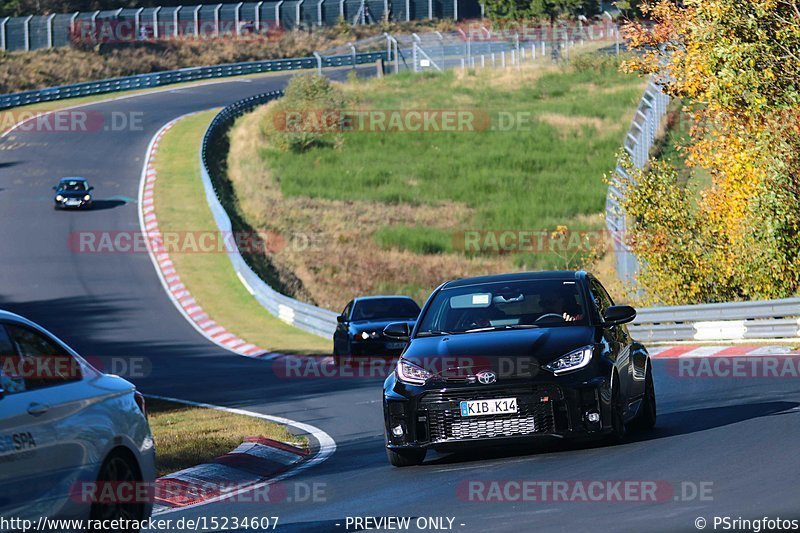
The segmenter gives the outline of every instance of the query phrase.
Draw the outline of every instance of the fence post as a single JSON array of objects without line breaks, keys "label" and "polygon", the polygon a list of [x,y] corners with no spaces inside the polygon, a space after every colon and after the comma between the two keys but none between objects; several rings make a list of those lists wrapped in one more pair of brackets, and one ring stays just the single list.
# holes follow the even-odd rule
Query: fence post
[{"label": "fence post", "polygon": [[138,8],[134,13],[134,26],[135,40],[139,40],[141,33],[141,14],[144,8]]},{"label": "fence post", "polygon": [[279,26],[281,25],[280,16],[280,9],[282,5],[284,2],[284,0],[281,0],[275,4],[275,15],[276,25]]},{"label": "fence post", "polygon": [[5,17],[0,24],[0,49],[7,50],[7,31],[6,27],[10,17]]},{"label": "fence post", "polygon": [[155,8],[153,12],[154,38],[159,38],[158,18],[158,14],[161,10],[161,6],[159,6]]},{"label": "fence post", "polygon": [[257,3],[255,8],[254,21],[255,32],[260,32],[261,20],[261,9],[264,2],[262,0]]},{"label": "fence post", "polygon": [[241,8],[244,2],[240,2],[236,4],[234,11],[235,31],[237,36],[241,36],[240,13]]},{"label": "fence post", "polygon": [[301,6],[304,1],[305,0],[297,0],[296,7],[296,16],[295,27],[299,27],[301,22]]},{"label": "fence post", "polygon": [[47,17],[46,21],[47,27],[47,48],[53,48],[54,37],[53,30],[53,20],[57,14],[52,14]]},{"label": "fence post", "polygon": [[322,58],[320,54],[316,51],[314,51],[313,54],[316,59],[317,63],[317,69],[318,75],[322,76]]},{"label": "fence post", "polygon": [[428,19],[431,20],[433,19],[433,0],[428,0]]},{"label": "fence post", "polygon": [[223,4],[217,4],[214,9],[215,34],[215,35],[219,37],[221,28],[220,27],[220,18],[219,14]]},{"label": "fence post", "polygon": [[323,4],[325,0],[319,0],[317,4],[318,26],[322,26],[323,24]]},{"label": "fence post", "polygon": [[181,9],[184,6],[178,5],[175,9],[173,15],[174,32],[173,36],[178,38],[179,34],[179,13]]},{"label": "fence post", "polygon": [[32,15],[27,16],[23,22],[24,26],[24,51],[30,51],[30,22],[33,17]]},{"label": "fence post", "polygon": [[485,17],[485,8],[484,3],[480,3],[480,13],[481,19],[484,19]]},{"label": "fence post", "polygon": [[405,2],[406,20],[407,22],[410,21],[410,0],[406,0]]},{"label": "fence post", "polygon": [[458,0],[453,0],[454,20],[454,21],[458,21]]},{"label": "fence post", "polygon": [[203,5],[196,5],[193,13],[194,33],[196,37],[200,37],[200,27],[199,12]]}]

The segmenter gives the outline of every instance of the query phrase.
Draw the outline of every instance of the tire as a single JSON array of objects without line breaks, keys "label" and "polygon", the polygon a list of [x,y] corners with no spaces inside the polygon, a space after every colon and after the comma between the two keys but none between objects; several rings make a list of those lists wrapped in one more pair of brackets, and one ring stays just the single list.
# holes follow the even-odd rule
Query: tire
[{"label": "tire", "polygon": [[649,430],[656,426],[657,412],[657,405],[651,368],[648,366],[645,379],[645,391],[641,407],[636,419],[632,422],[631,426],[637,430]]},{"label": "tire", "polygon": [[427,452],[427,449],[394,450],[387,448],[387,456],[389,461],[392,466],[398,467],[417,466],[423,463]]},{"label": "tire", "polygon": [[[138,466],[127,454],[115,451],[108,456],[101,466],[97,481],[98,487],[97,493],[101,493],[103,484],[111,483],[115,488],[117,483],[140,484],[141,478]],[[136,501],[132,502],[106,502],[102,501],[92,503],[90,513],[91,520],[107,520],[122,519],[140,521],[145,518],[145,502]],[[139,531],[130,529],[126,531],[133,532]],[[138,489],[131,492],[139,493]]]}]

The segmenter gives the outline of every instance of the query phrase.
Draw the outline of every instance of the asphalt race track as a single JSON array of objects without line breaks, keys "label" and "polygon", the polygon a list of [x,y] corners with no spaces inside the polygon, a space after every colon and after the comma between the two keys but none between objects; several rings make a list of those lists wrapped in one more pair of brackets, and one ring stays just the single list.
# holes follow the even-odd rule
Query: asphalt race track
[{"label": "asphalt race track", "polygon": [[[146,377],[130,378],[143,392],[252,410],[312,424],[324,430],[337,441],[337,451],[329,460],[285,482],[290,496],[296,484],[315,485],[323,496],[314,501],[246,502],[213,503],[164,515],[174,519],[182,517],[279,516],[282,531],[345,531],[347,516],[451,517],[455,531],[573,531],[580,526],[599,531],[695,531],[695,518],[707,518],[709,530],[714,516],[799,518],[797,483],[800,475],[796,444],[800,441],[800,386],[797,379],[675,378],[662,360],[655,363],[656,390],[659,396],[659,427],[617,446],[572,446],[567,449],[550,443],[533,450],[497,450],[476,456],[430,454],[424,466],[397,470],[388,465],[383,447],[380,379],[288,379],[277,376],[270,362],[236,356],[207,341],[188,324],[165,295],[148,254],[77,254],[68,245],[71,233],[81,231],[139,231],[137,196],[143,156],[149,140],[164,123],[186,113],[225,105],[243,97],[283,87],[287,77],[270,77],[178,89],[88,106],[99,113],[140,113],[142,128],[81,133],[15,132],[0,141],[0,307],[25,315],[53,331],[87,357],[143,358],[149,363]],[[668,482],[675,490],[656,502],[471,502],[462,488],[471,480],[623,480]],[[52,209],[52,186],[60,176],[85,175],[96,188],[96,208],[87,212],[57,212]],[[709,493],[693,495],[700,486]]]}]

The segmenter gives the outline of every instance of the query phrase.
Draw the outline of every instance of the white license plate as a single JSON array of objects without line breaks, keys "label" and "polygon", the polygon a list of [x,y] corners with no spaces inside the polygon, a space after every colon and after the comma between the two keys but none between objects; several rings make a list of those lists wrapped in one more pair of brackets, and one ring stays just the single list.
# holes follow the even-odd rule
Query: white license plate
[{"label": "white license plate", "polygon": [[80,200],[68,200],[64,203],[66,203],[66,205],[80,205]]},{"label": "white license plate", "polygon": [[391,343],[386,343],[386,349],[393,350],[401,349],[405,346],[405,342],[389,342]]},{"label": "white license plate", "polygon": [[479,416],[497,414],[518,413],[517,398],[501,398],[499,399],[464,401],[460,402],[461,417]]}]

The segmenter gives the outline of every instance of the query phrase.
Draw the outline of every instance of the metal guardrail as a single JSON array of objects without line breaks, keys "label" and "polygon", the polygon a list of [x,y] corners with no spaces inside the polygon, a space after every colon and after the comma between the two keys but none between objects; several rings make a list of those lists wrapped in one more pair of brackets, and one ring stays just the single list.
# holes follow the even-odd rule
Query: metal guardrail
[{"label": "metal guardrail", "polygon": [[[286,322],[308,332],[327,338],[331,338],[337,326],[336,313],[300,301],[282,294],[272,288],[254,272],[237,250],[228,254],[233,267],[240,279],[251,294],[268,312]],[[225,235],[233,234],[232,223],[220,200],[211,176],[212,168],[217,167],[211,163],[211,158],[225,158],[227,154],[214,153],[213,147],[227,135],[236,118],[258,106],[280,97],[283,93],[280,90],[259,95],[236,102],[222,109],[214,118],[205,132],[200,153],[201,177],[208,203],[220,232]],[[222,179],[221,175],[215,178]]]},{"label": "metal guardrail", "polygon": [[639,310],[636,318],[630,329],[633,335],[641,341],[684,341],[691,340],[704,341],[758,339],[800,338],[800,297],[775,300],[721,303],[647,308]]},{"label": "metal guardrail", "polygon": [[[252,74],[318,68],[318,58],[312,57],[257,61],[189,68],[88,82],[10,94],[0,95],[0,109],[4,109],[37,103],[77,97],[159,87],[172,84],[210,79],[215,79]],[[374,62],[381,58],[386,60],[386,51],[320,57],[322,67],[357,65]]]},{"label": "metal guardrail", "polygon": [[[639,103],[630,128],[626,135],[623,146],[636,168],[644,168],[649,160],[649,154],[662,120],[666,113],[670,100],[652,80],[648,84]],[[633,285],[640,264],[628,247],[626,241],[627,224],[626,217],[620,206],[621,192],[619,186],[620,180],[629,178],[619,161],[607,191],[606,204],[606,224],[612,239],[612,244],[615,255],[617,273],[622,281]]]}]

